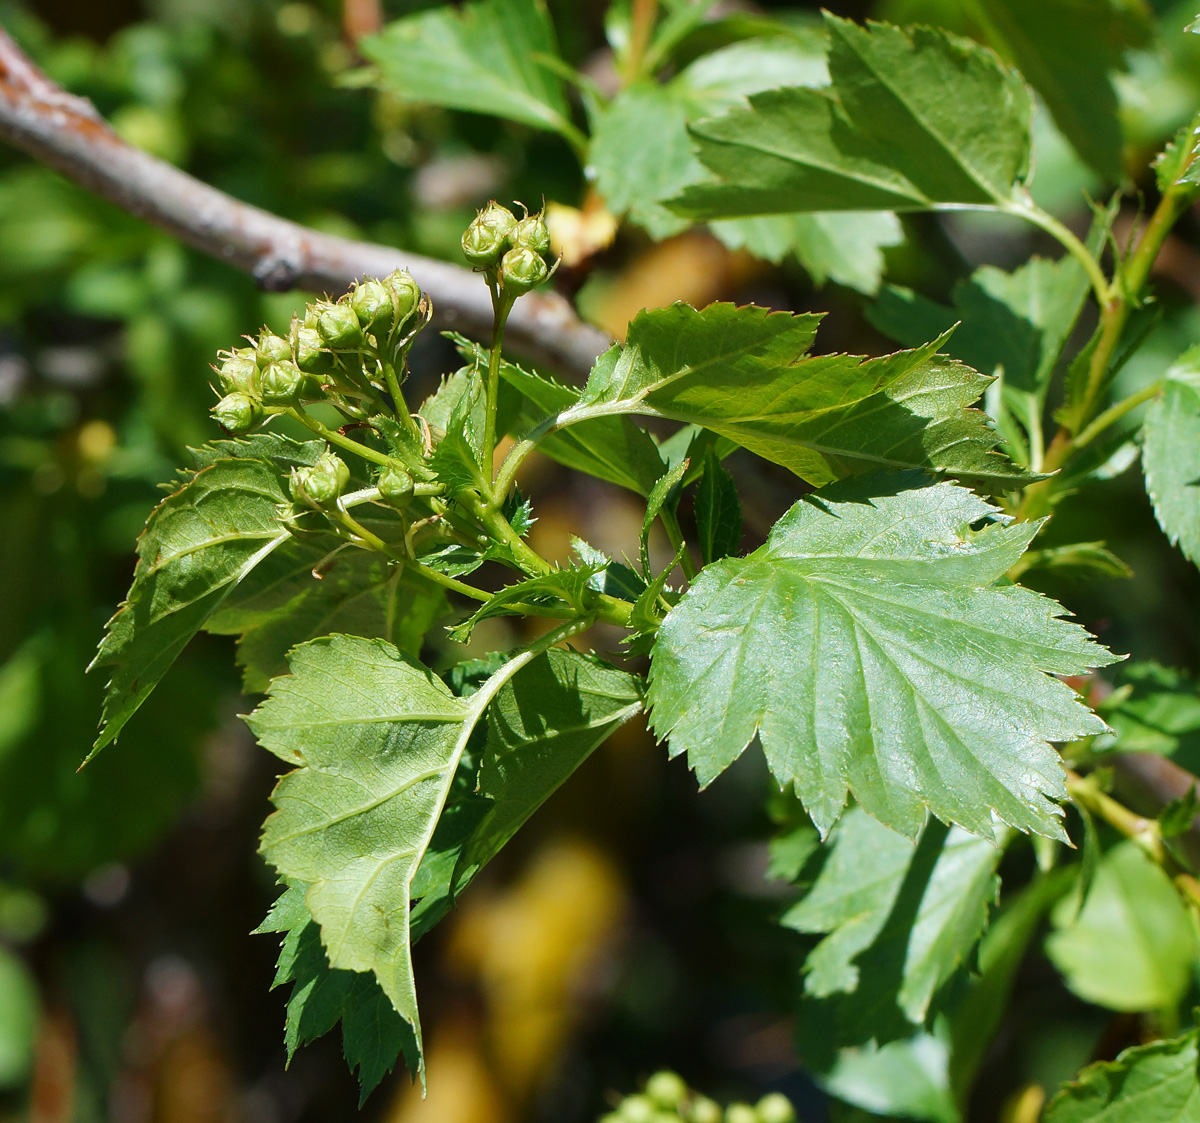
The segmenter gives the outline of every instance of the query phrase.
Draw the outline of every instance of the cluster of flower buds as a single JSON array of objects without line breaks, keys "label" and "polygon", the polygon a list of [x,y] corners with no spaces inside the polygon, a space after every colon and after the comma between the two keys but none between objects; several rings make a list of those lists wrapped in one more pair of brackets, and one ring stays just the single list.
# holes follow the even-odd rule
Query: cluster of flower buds
[{"label": "cluster of flower buds", "polygon": [[791,1102],[780,1093],[773,1093],[763,1097],[756,1105],[734,1102],[723,1109],[716,1102],[691,1090],[679,1075],[670,1071],[660,1071],[648,1078],[643,1092],[627,1096],[615,1110],[602,1117],[599,1123],[795,1123],[797,1117]]},{"label": "cluster of flower buds", "polygon": [[542,213],[527,214],[520,220],[507,208],[493,201],[481,210],[462,237],[463,256],[476,268],[493,274],[502,289],[513,296],[519,296],[530,291],[548,279],[557,266],[548,262],[551,246],[549,232]]},{"label": "cluster of flower buds", "polygon": [[325,398],[330,387],[352,388],[361,367],[342,360],[339,356],[390,349],[398,338],[409,338],[425,324],[428,302],[408,271],[397,270],[385,279],[363,281],[337,301],[321,300],[309,305],[303,320],[294,319],[286,337],[264,330],[251,346],[222,353],[214,370],[224,395],[211,412],[220,425],[232,433],[244,433],[258,426],[269,413]]}]

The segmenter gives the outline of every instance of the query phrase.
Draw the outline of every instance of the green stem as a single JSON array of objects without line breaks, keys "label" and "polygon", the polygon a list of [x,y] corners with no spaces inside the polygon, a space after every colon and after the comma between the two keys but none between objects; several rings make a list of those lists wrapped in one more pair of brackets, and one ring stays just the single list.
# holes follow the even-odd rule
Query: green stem
[{"label": "green stem", "polygon": [[1166,381],[1160,379],[1122,400],[1103,412],[1076,436],[1072,440],[1071,445],[1073,450],[1081,449],[1121,418],[1134,409],[1159,395]]},{"label": "green stem", "polygon": [[295,407],[288,407],[283,413],[303,425],[315,434],[332,444],[374,463],[384,466],[391,466],[396,463],[392,458],[357,442],[318,421]]},{"label": "green stem", "polygon": [[644,64],[657,17],[658,7],[658,0],[632,0],[630,35],[623,67],[622,85],[626,87],[641,77]]},{"label": "green stem", "polygon": [[667,534],[672,547],[676,552],[681,568],[689,581],[695,581],[698,571],[687,547],[675,513],[665,506],[660,510],[659,515]]},{"label": "green stem", "polygon": [[[484,474],[489,482],[493,480],[493,466],[496,437],[496,419],[502,346],[507,319],[514,302],[513,297],[493,289],[493,305],[494,319],[486,387],[484,432],[481,451]],[[490,506],[494,506],[504,498],[497,499],[494,486],[488,498]]]},{"label": "green stem", "polygon": [[504,501],[515,483],[516,474],[521,465],[531,452],[536,448],[538,440],[527,437],[517,442],[508,453],[495,478],[493,485],[494,494],[500,502]]},{"label": "green stem", "polygon": [[1065,225],[1032,202],[1033,201],[1015,201],[1001,208],[1005,212],[1022,218],[1053,236],[1073,256],[1080,262],[1088,277],[1099,305],[1104,308],[1113,297],[1112,287],[1096,259],[1083,242]]}]

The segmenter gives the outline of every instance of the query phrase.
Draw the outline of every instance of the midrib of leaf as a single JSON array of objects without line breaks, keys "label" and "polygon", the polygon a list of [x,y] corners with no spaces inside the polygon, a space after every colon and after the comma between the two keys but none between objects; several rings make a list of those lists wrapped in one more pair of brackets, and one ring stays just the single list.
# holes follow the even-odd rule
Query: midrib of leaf
[{"label": "midrib of leaf", "polygon": [[[275,842],[285,842],[316,833],[361,814],[366,813],[390,801],[418,784],[441,775],[446,769],[439,767],[406,779],[403,783],[381,796],[323,821],[319,824],[275,837]],[[411,850],[390,855],[380,865],[380,870],[397,857],[411,855]],[[369,722],[356,722],[356,724],[369,724]],[[283,725],[275,728],[288,728]],[[372,875],[372,882],[376,875]],[[419,716],[416,720],[422,720]]]},{"label": "midrib of leaf", "polygon": [[[841,42],[852,50],[861,63],[872,75],[878,83],[889,91],[897,102],[901,104],[912,119],[917,122],[926,133],[937,141],[938,146],[965,175],[998,204],[1002,204],[1006,201],[1004,196],[997,195],[992,185],[980,180],[974,168],[963,161],[946,138],[935,128],[916,109],[862,54],[856,45],[844,36]],[[944,205],[936,204],[933,206],[944,209],[963,209],[971,204]]]}]

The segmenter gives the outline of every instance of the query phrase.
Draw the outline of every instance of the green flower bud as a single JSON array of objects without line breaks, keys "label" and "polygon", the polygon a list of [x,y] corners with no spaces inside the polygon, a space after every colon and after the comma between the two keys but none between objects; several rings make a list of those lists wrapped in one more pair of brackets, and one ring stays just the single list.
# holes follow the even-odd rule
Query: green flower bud
[{"label": "green flower bud", "polygon": [[692,1123],[721,1123],[723,1114],[721,1108],[715,1101],[703,1096],[695,1096],[692,1100],[688,1112],[688,1116]]},{"label": "green flower bud", "polygon": [[394,321],[394,313],[391,293],[383,282],[371,279],[363,282],[355,287],[350,296],[350,305],[353,309],[363,330],[372,328],[381,333],[389,331]]},{"label": "green flower bud", "polygon": [[383,469],[378,478],[376,485],[384,502],[398,509],[402,509],[408,505],[414,495],[414,481],[409,472],[397,464]]},{"label": "green flower bud", "polygon": [[518,246],[507,252],[503,257],[500,268],[500,282],[509,291],[519,295],[529,292],[545,281],[549,275],[549,269],[541,255],[528,247]]},{"label": "green flower bud", "polygon": [[285,362],[273,362],[264,367],[260,376],[261,399],[268,405],[293,406],[300,402],[310,383],[298,366],[290,361]]},{"label": "green flower bud", "polygon": [[307,326],[296,326],[294,330],[295,350],[295,361],[301,370],[307,373],[325,373],[332,365],[332,355],[327,351],[322,349],[322,338],[315,328]]},{"label": "green flower bud", "polygon": [[253,397],[257,395],[258,383],[258,367],[253,358],[246,358],[232,355],[223,361],[216,371],[222,389],[229,393],[242,393]]},{"label": "green flower bud", "polygon": [[418,309],[422,296],[422,292],[419,286],[408,271],[397,269],[384,280],[384,284],[393,298],[397,323],[403,323]]},{"label": "green flower bud", "polygon": [[254,428],[262,421],[263,413],[261,406],[255,399],[244,393],[234,392],[221,399],[211,410],[213,416],[217,423],[230,433],[238,434],[246,432]]},{"label": "green flower bud", "polygon": [[293,469],[290,482],[291,495],[297,502],[316,507],[326,506],[333,503],[344,491],[349,481],[349,468],[339,457],[329,451],[320,455],[313,466]]},{"label": "green flower bud", "polygon": [[634,1094],[625,1098],[617,1111],[624,1123],[653,1123],[656,1110],[652,1101],[647,1096]]},{"label": "green flower bud", "polygon": [[535,215],[528,215],[517,223],[512,236],[513,246],[523,246],[533,250],[538,254],[545,255],[550,252],[551,245],[550,234],[543,215],[539,213]]},{"label": "green flower bud", "polygon": [[487,268],[495,265],[512,244],[511,237],[517,223],[515,216],[508,209],[493,201],[477,215],[464,234],[462,240],[463,254],[471,264],[479,268]]},{"label": "green flower bud", "polygon": [[758,1101],[755,1109],[760,1123],[795,1123],[797,1116],[791,1101],[781,1093],[770,1093]]},{"label": "green flower bud", "polygon": [[309,315],[313,321],[310,325],[306,316],[306,325],[315,327],[324,345],[334,349],[353,349],[362,345],[363,339],[358,317],[353,309],[347,304],[335,304],[331,302],[320,302],[313,306]]},{"label": "green flower bud", "polygon": [[754,1108],[748,1104],[741,1102],[736,1102],[728,1105],[725,1110],[724,1123],[758,1123],[758,1115]]},{"label": "green flower bud", "polygon": [[290,341],[282,337],[263,331],[258,340],[256,346],[256,355],[259,366],[264,367],[271,363],[292,360],[292,351]]},{"label": "green flower bud", "polygon": [[652,1074],[645,1085],[645,1093],[658,1107],[675,1110],[686,1097],[688,1092],[687,1083],[677,1074],[666,1069]]},{"label": "green flower bud", "polygon": [[662,1110],[664,1111],[657,1111],[652,1117],[652,1123],[682,1123],[681,1117],[675,1111]]}]

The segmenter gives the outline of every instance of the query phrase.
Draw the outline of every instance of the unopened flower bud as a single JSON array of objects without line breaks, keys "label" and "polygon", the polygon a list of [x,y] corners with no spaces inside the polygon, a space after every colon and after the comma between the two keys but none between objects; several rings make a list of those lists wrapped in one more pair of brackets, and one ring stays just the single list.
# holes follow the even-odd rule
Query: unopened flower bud
[{"label": "unopened flower bud", "polygon": [[776,1092],[768,1094],[758,1101],[755,1109],[760,1123],[795,1123],[797,1116],[791,1101],[784,1094]]},{"label": "unopened flower bud", "polygon": [[652,1123],[656,1112],[653,1102],[646,1095],[634,1094],[625,1098],[620,1105],[619,1114],[628,1123]]},{"label": "unopened flower bud", "polygon": [[359,324],[364,330],[371,329],[381,333],[389,331],[394,321],[394,312],[391,294],[383,282],[376,280],[367,280],[356,286],[350,295],[350,304],[356,314]]},{"label": "unopened flower bud", "polygon": [[729,1104],[726,1108],[724,1118],[725,1123],[759,1123],[757,1111],[747,1103],[736,1102]]},{"label": "unopened flower bud", "polygon": [[241,393],[254,396],[257,392],[258,367],[253,358],[246,358],[232,355],[223,361],[216,371],[222,389],[229,393]]},{"label": "unopened flower bud", "polygon": [[404,509],[411,500],[414,493],[414,482],[410,473],[401,466],[393,465],[383,469],[378,478],[376,483],[381,499],[389,505],[398,509]]},{"label": "unopened flower bud", "polygon": [[313,466],[292,469],[290,488],[294,500],[311,506],[320,507],[332,504],[343,492],[349,481],[349,468],[335,453],[322,453]]},{"label": "unopened flower bud", "polygon": [[677,1073],[667,1070],[662,1070],[650,1076],[646,1084],[645,1093],[658,1107],[672,1110],[678,1107],[687,1096],[688,1088],[683,1079]]},{"label": "unopened flower bud", "polygon": [[549,269],[541,255],[534,250],[524,246],[517,246],[507,252],[503,257],[500,268],[500,282],[507,290],[518,295],[529,292],[545,281],[549,275]]},{"label": "unopened flower bud", "polygon": [[361,346],[363,342],[361,328],[355,311],[347,304],[337,304],[330,302],[321,302],[313,306],[310,315],[313,321],[309,326],[315,327],[324,345],[336,349],[352,349]]},{"label": "unopened flower bud", "polygon": [[263,415],[261,404],[243,392],[233,392],[221,399],[211,411],[215,420],[227,431],[236,434],[249,431],[261,422]]},{"label": "unopened flower bud", "polygon": [[316,328],[305,326],[298,326],[294,329],[295,351],[295,360],[300,369],[308,373],[325,373],[332,365],[332,355],[322,348],[322,339]]},{"label": "unopened flower bud", "polygon": [[497,203],[492,202],[476,216],[462,237],[463,256],[474,266],[484,268],[494,266],[511,245],[511,236],[517,224],[517,220],[511,211]]},{"label": "unopened flower bud", "polygon": [[533,250],[539,254],[544,255],[549,253],[551,246],[550,234],[543,215],[539,213],[535,215],[528,215],[517,223],[512,236],[513,246],[523,246]]},{"label": "unopened flower bud", "polygon": [[263,331],[258,340],[256,346],[256,355],[259,366],[264,367],[271,363],[289,360],[293,357],[289,339]]},{"label": "unopened flower bud", "polygon": [[309,381],[297,365],[289,361],[271,362],[262,369],[260,376],[260,390],[263,402],[269,405],[292,406],[299,404]]},{"label": "unopened flower bud", "polygon": [[689,1117],[693,1123],[722,1123],[722,1110],[716,1102],[704,1096],[694,1096],[689,1106]]},{"label": "unopened flower bud", "polygon": [[410,317],[420,304],[422,292],[419,286],[408,271],[397,269],[384,280],[384,284],[393,298],[397,322],[402,323]]}]

